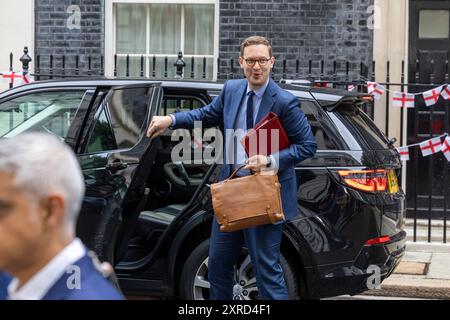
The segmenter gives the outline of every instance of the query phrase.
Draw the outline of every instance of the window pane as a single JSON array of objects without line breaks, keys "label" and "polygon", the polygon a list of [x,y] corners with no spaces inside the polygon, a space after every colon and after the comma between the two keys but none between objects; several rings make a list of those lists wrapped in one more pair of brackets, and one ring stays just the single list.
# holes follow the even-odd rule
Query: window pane
[{"label": "window pane", "polygon": [[213,55],[214,41],[214,5],[185,5],[185,54],[200,54]]},{"label": "window pane", "polygon": [[305,101],[301,101],[301,109],[304,113],[307,119],[307,120],[311,127],[312,132],[314,136],[319,150],[325,150],[336,149],[335,145],[330,139],[317,119],[314,113],[315,106],[311,102]]},{"label": "window pane", "polygon": [[449,38],[450,15],[448,10],[421,10],[419,14],[419,38]]},{"label": "window pane", "polygon": [[177,54],[181,49],[180,37],[181,33],[181,5],[152,4],[150,7],[150,54]]},{"label": "window pane", "polygon": [[116,53],[131,53],[138,54],[146,52],[146,4],[116,4]]},{"label": "window pane", "polygon": [[108,106],[111,123],[117,145],[119,149],[125,149],[133,147],[139,140],[141,132],[141,129],[145,121],[151,96],[151,88],[133,88],[131,89],[115,90],[108,100]]},{"label": "window pane", "polygon": [[57,92],[49,92],[32,94],[16,98],[8,101],[0,105],[0,137],[11,137],[27,131],[36,131],[47,132],[55,135],[62,139],[64,139],[74,118],[79,105],[86,91],[59,91]]},{"label": "window pane", "polygon": [[105,112],[103,108],[101,108],[101,112],[97,119],[94,129],[88,143],[86,151],[88,153],[93,153],[118,149],[108,121]]}]

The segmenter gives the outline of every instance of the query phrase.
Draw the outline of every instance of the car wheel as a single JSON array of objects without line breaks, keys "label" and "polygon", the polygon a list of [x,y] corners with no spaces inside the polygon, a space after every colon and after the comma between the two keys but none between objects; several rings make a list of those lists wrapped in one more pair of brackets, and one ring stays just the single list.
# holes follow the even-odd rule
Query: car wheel
[{"label": "car wheel", "polygon": [[[192,300],[205,300],[209,299],[209,295],[210,283],[208,279],[208,266],[209,244],[209,239],[202,242],[193,250],[191,255],[186,261],[182,270],[179,289],[181,299]],[[235,283],[233,289],[233,300],[258,300],[258,290],[250,256],[247,249],[243,247],[238,263],[235,267]],[[281,254],[280,263],[284,272],[285,279],[288,289],[289,299],[299,299],[299,287],[298,278],[295,272],[283,254]]]}]

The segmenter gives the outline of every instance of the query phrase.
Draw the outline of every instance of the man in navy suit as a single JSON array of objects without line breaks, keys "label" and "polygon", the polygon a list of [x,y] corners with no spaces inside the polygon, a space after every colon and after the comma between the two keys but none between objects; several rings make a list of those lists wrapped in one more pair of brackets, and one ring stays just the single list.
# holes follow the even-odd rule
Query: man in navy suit
[{"label": "man in navy suit", "polygon": [[27,133],[11,138],[0,139],[0,269],[13,277],[0,274],[0,297],[12,300],[34,300],[49,299],[53,300],[92,299],[123,299],[122,295],[102,274],[95,256],[89,252],[79,239],[75,237],[75,227],[84,193],[84,180],[77,160],[70,148],[54,136],[40,133]]},{"label": "man in navy suit", "polygon": [[[146,134],[150,137],[160,135],[168,128],[193,128],[196,121],[201,121],[204,127],[213,127],[223,124],[226,133],[224,140],[224,164],[219,178],[222,180],[228,177],[234,169],[245,163],[248,175],[248,170],[259,171],[269,168],[277,171],[281,187],[282,204],[284,213],[287,220],[297,215],[297,189],[294,165],[299,162],[314,155],[316,148],[316,143],[306,118],[300,109],[298,99],[282,89],[269,77],[274,61],[270,44],[264,37],[253,36],[246,39],[241,45],[239,63],[247,79],[226,81],[220,94],[207,107],[162,117],[154,116]],[[280,247],[284,223],[270,224],[229,233],[220,232],[218,222],[214,219],[211,236],[208,266],[209,266],[210,295],[211,299],[233,299],[233,266],[237,262],[244,240],[249,250],[255,272],[260,299],[288,299],[288,294],[282,269],[279,263],[280,257]],[[227,131],[231,129],[245,133],[270,112],[277,114],[291,142],[291,146],[269,156],[257,155],[248,158],[241,144],[234,145]],[[243,135],[231,134],[239,138]]]}]

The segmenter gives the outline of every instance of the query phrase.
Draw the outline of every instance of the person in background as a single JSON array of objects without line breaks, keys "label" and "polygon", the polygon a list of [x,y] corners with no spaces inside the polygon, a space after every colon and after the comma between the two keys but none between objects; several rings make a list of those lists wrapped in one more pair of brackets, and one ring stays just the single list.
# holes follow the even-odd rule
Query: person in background
[{"label": "person in background", "polygon": [[27,133],[11,138],[0,139],[0,270],[12,276],[12,279],[0,274],[0,299],[2,292],[9,300],[47,300],[124,299],[123,295],[102,275],[100,264],[93,253],[88,251],[79,238],[75,238],[75,228],[84,193],[84,181],[78,162],[71,149],[52,135],[37,133]]}]

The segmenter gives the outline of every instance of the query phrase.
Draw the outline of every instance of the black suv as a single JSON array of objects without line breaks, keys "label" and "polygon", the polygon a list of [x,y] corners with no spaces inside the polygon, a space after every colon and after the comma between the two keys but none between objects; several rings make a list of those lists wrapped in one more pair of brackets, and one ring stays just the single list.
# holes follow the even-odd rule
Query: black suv
[{"label": "black suv", "polygon": [[[29,130],[50,132],[71,146],[77,155],[86,180],[86,195],[77,228],[78,236],[103,259],[114,263],[121,287],[129,295],[154,295],[187,299],[207,299],[209,290],[208,273],[208,252],[211,223],[213,216],[209,188],[219,171],[219,165],[197,161],[209,144],[192,141],[191,158],[197,160],[192,163],[172,162],[170,154],[178,142],[170,131],[150,141],[145,135],[151,117],[201,107],[209,103],[220,91],[224,84],[207,82],[99,79],[95,80],[68,80],[37,82],[0,93],[0,137],[10,137]],[[318,150],[315,156],[296,165],[298,189],[298,216],[286,224],[281,247],[281,261],[291,298],[316,298],[359,293],[378,283],[390,275],[405,252],[405,233],[402,229],[404,210],[404,193],[396,184],[401,164],[395,148],[360,108],[369,98],[363,94],[327,89],[284,86],[301,100],[301,108],[307,117],[318,144]],[[236,271],[235,299],[257,299],[258,291],[249,256],[244,247]]]}]

